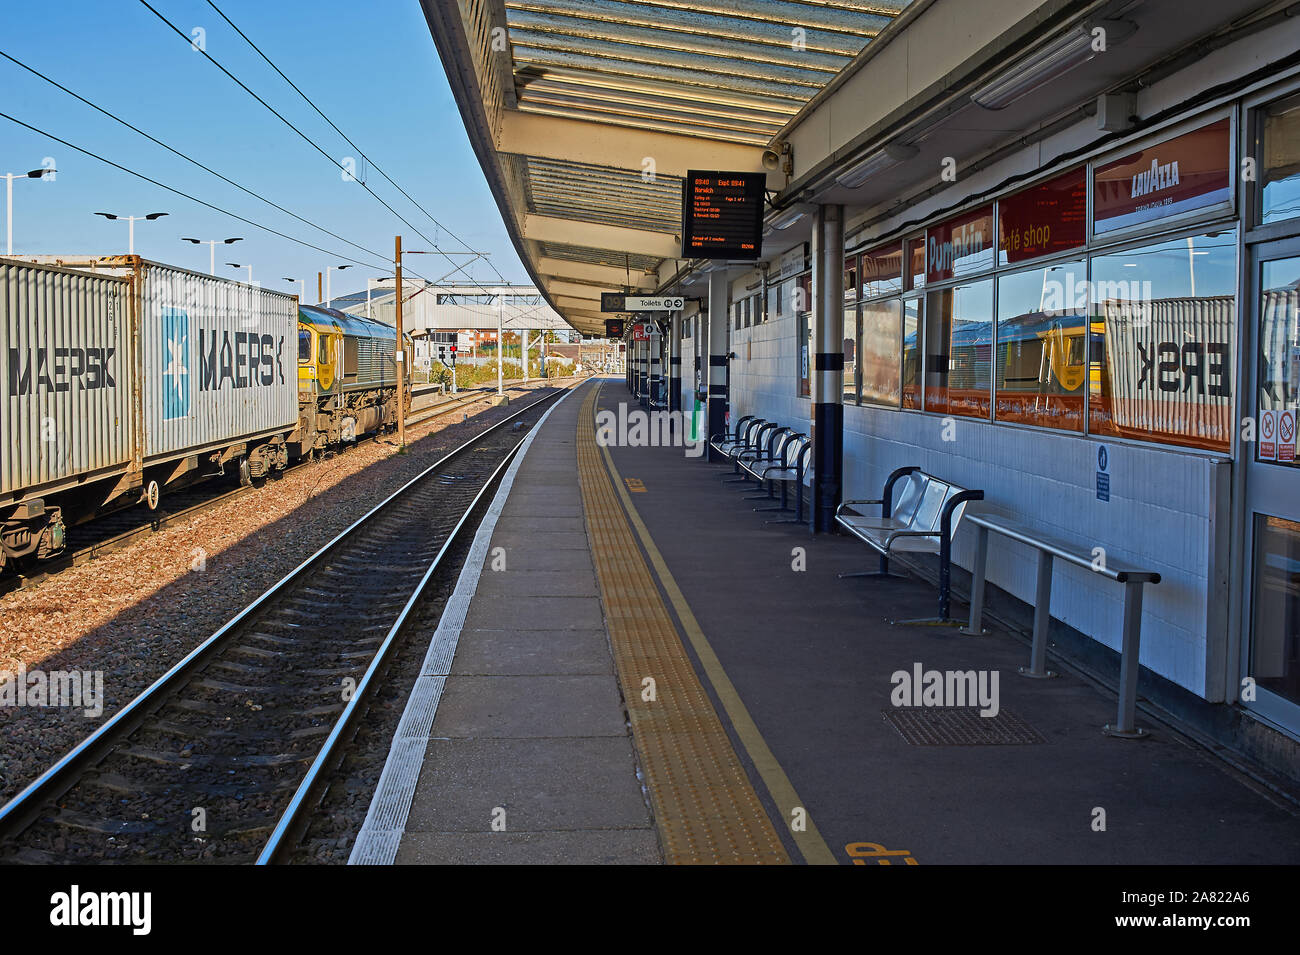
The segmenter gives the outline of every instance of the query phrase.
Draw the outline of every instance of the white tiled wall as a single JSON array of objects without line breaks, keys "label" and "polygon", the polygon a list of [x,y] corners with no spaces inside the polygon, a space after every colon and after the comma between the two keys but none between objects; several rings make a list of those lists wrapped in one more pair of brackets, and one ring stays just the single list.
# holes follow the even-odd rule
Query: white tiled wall
[{"label": "white tiled wall", "polygon": [[[1139,444],[1106,442],[1111,480],[1110,502],[1098,501],[1096,493],[1097,440],[955,417],[955,441],[943,441],[943,417],[850,405],[845,408],[844,460],[845,498],[876,498],[891,470],[911,464],[963,486],[985,489],[986,499],[978,508],[1013,516],[1055,537],[1064,537],[1086,548],[1103,547],[1110,562],[1128,562],[1161,572],[1162,583],[1146,589],[1140,662],[1205,699],[1221,700],[1227,592],[1217,580],[1224,576],[1223,522],[1214,517],[1227,503],[1226,461]],[[788,317],[733,332],[732,416],[752,413],[806,430],[811,411],[809,399],[797,397],[794,318]],[[1051,614],[1114,649],[1119,650],[1123,587],[1082,569],[1057,563]],[[1033,602],[1036,567],[1033,550],[994,536],[990,544],[989,580],[1025,601]],[[974,528],[962,527],[954,541],[954,559],[962,568],[972,567]]]}]

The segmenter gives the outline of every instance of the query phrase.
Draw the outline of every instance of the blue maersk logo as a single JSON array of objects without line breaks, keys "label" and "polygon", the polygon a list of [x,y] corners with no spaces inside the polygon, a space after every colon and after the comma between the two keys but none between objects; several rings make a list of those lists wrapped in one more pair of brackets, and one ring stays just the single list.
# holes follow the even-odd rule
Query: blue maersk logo
[{"label": "blue maersk logo", "polygon": [[188,416],[190,407],[190,388],[188,360],[188,315],[183,309],[163,308],[162,326],[165,343],[163,381],[163,419],[168,420]]}]

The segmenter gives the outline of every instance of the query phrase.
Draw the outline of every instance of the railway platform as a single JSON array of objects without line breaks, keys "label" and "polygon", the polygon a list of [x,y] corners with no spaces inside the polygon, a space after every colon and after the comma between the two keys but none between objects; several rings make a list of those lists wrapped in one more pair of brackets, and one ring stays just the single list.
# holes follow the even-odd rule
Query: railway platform
[{"label": "railway platform", "polygon": [[[725,469],[670,447],[598,446],[593,415],[635,403],[619,380],[583,384],[549,412],[503,480],[436,631],[425,635],[430,648],[351,859],[352,863],[514,863],[1107,864],[1294,863],[1300,859],[1300,819],[1294,802],[1190,741],[1178,728],[1143,717],[1152,734],[1143,741],[1117,740],[1100,732],[1114,711],[1115,694],[1068,669],[1052,681],[1020,678],[1026,644],[1005,631],[969,638],[952,629],[896,626],[888,620],[925,617],[933,611],[934,588],[918,579],[841,579],[839,575],[874,569],[876,558],[850,537],[811,534],[800,524],[767,524]],[[918,688],[899,688],[931,671],[977,674],[978,706],[929,705]]]}]

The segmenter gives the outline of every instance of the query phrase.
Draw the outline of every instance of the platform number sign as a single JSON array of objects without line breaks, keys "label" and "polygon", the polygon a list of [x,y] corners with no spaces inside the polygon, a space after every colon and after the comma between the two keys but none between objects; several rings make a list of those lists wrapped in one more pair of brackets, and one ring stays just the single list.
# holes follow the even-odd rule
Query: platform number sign
[{"label": "platform number sign", "polygon": [[1110,474],[1108,470],[1108,451],[1106,445],[1099,445],[1097,454],[1096,493],[1097,499],[1104,502],[1110,502]]}]

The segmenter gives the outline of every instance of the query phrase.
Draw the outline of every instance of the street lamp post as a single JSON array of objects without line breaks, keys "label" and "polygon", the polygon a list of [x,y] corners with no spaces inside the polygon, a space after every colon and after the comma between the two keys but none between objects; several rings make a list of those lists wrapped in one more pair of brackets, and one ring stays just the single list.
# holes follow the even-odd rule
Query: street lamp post
[{"label": "street lamp post", "polygon": [[196,245],[207,244],[210,249],[210,275],[215,276],[215,244],[224,244],[229,245],[242,240],[240,237],[228,238],[221,240],[201,240],[182,236],[182,240]]},{"label": "street lamp post", "polygon": [[291,283],[297,282],[300,286],[300,294],[299,296],[300,304],[304,303],[305,299],[305,280],[288,277],[281,277],[285,281]]},{"label": "street lamp post", "polygon": [[242,268],[247,269],[247,284],[251,285],[253,284],[252,273],[252,264],[243,265],[236,263],[227,262],[226,265],[236,269],[240,269]]},{"label": "street lamp post", "polygon": [[143,216],[119,216],[114,214],[103,212],[96,212],[95,215],[101,216],[109,220],[116,221],[127,221],[129,224],[129,245],[128,254],[134,255],[134,225],[136,221],[143,220],[153,221],[157,219],[169,215],[165,212],[158,212],[147,214]]},{"label": "street lamp post", "polygon": [[353,267],[350,265],[340,265],[342,266],[327,267],[326,272],[326,296],[325,303],[327,307],[332,307],[332,296],[330,279],[332,271],[337,270],[341,271]]},{"label": "street lamp post", "polygon": [[5,174],[7,199],[7,255],[13,255],[13,221],[12,217],[13,201],[13,193],[12,188],[14,179],[40,179],[47,173],[53,173],[57,170],[43,168],[19,174]]}]

